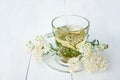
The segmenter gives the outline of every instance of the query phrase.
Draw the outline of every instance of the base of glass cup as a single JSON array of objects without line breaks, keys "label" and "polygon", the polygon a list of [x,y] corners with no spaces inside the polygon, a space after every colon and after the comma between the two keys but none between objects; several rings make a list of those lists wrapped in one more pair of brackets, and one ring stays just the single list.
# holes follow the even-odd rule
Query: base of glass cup
[{"label": "base of glass cup", "polygon": [[68,67],[68,63],[67,65],[68,59],[62,57],[56,56],[55,61],[60,65],[66,67]]},{"label": "base of glass cup", "polygon": [[[70,73],[68,69],[68,64],[62,61],[59,56],[55,55],[48,54],[50,55],[45,55],[43,58],[43,59],[47,65],[51,68],[60,72],[69,73]],[[79,72],[84,70],[84,67],[81,67],[81,68],[75,71],[75,72]]]},{"label": "base of glass cup", "polygon": [[[50,51],[48,54],[43,57],[44,62],[51,68],[60,72],[69,73],[70,73],[68,70],[68,64],[67,63],[70,58],[73,58],[71,57],[60,56],[56,55],[58,53],[54,51]],[[53,45],[55,45],[55,41],[53,33],[49,33],[45,35],[45,37],[46,41]],[[83,68],[85,67],[81,67],[81,68],[75,71],[75,72],[79,72],[85,69]],[[56,46],[52,46],[55,48],[56,48]]]},{"label": "base of glass cup", "polygon": [[63,63],[67,63],[70,58],[66,57],[62,57],[64,56],[60,57],[60,59]]}]

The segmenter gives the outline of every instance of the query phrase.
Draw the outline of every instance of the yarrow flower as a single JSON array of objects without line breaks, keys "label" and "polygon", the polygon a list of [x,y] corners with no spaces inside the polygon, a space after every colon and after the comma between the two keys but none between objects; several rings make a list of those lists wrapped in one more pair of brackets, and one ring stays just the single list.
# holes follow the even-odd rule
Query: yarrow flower
[{"label": "yarrow flower", "polygon": [[94,52],[94,48],[93,48],[92,44],[87,42],[88,43],[81,43],[79,47],[79,52],[86,54],[89,53]]},{"label": "yarrow flower", "polygon": [[48,43],[44,40],[43,36],[39,35],[41,36],[37,36],[35,39],[36,43],[35,46],[38,47],[39,47],[39,49],[43,50],[43,53],[45,53],[49,51],[50,50],[50,46],[49,43]]},{"label": "yarrow flower", "polygon": [[46,53],[50,50],[50,46],[49,43],[48,43],[44,40],[43,36],[39,35],[40,36],[36,36],[35,40],[35,44],[32,44],[31,41],[25,45],[28,45],[26,46],[29,52],[30,50],[31,52],[34,51],[34,57],[36,61],[39,61],[42,57],[44,54],[45,53]]},{"label": "yarrow flower", "polygon": [[98,54],[102,54],[105,48],[106,50],[108,48],[108,44],[100,44],[94,47],[96,47],[96,50]]},{"label": "yarrow flower", "polygon": [[77,70],[81,67],[81,62],[80,64],[79,58],[75,57],[71,58],[68,60],[68,70],[71,74],[72,73]]},{"label": "yarrow flower", "polygon": [[78,46],[76,46],[80,53],[81,52],[82,53],[82,57],[81,62],[82,62],[84,67],[85,67],[88,72],[104,71],[108,68],[108,63],[106,58],[102,56],[103,51],[108,48],[108,45],[106,44],[98,44],[94,45],[91,43],[86,41],[87,39],[84,40],[84,41],[78,44],[76,45]]},{"label": "yarrow flower", "polygon": [[92,53],[87,53],[89,54],[84,54],[81,60],[81,61],[88,72],[92,72],[101,71],[105,71],[108,67],[108,63],[105,57],[101,56],[100,54]]},{"label": "yarrow flower", "polygon": [[34,48],[34,46],[31,41],[28,41],[25,46],[27,52],[30,53],[31,53]]}]

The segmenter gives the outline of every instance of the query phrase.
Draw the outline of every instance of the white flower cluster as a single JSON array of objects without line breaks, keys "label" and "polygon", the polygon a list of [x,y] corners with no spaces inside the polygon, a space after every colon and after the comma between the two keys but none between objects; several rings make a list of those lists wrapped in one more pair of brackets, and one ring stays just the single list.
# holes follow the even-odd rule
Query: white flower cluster
[{"label": "white flower cluster", "polygon": [[75,57],[74,57],[68,60],[68,70],[71,74],[72,73],[77,70],[81,67],[81,62],[80,64],[79,58]]},{"label": "white flower cluster", "polygon": [[27,52],[30,53],[31,53],[34,48],[34,46],[31,41],[28,41],[25,46]]},{"label": "white flower cluster", "polygon": [[108,63],[105,57],[103,57],[99,54],[93,53],[87,53],[89,54],[84,54],[81,60],[81,61],[85,67],[88,72],[92,72],[101,71],[105,71],[108,67]]},{"label": "white flower cluster", "polygon": [[50,45],[44,40],[43,36],[39,35],[40,36],[36,36],[35,40],[35,44],[32,44],[30,40],[26,45],[26,48],[28,52],[30,52],[34,51],[34,57],[36,61],[37,61],[42,58],[42,55],[43,57],[44,53],[47,53],[50,49]]},{"label": "white flower cluster", "polygon": [[[82,42],[76,45],[76,47],[79,51],[79,52],[83,54],[81,55],[82,57],[80,61],[79,61],[78,57],[74,57],[68,60],[69,67],[67,68],[69,68],[69,72],[72,73],[76,70],[80,68],[80,65],[82,64],[86,69],[88,72],[104,71],[108,68],[108,63],[106,58],[102,56],[102,54],[104,50],[104,49],[108,48],[108,45],[106,44],[98,44],[93,46],[90,42],[87,42],[88,35],[87,35]],[[81,64],[79,63],[81,62]]]},{"label": "white flower cluster", "polygon": [[93,53],[94,51],[94,49],[91,43],[81,43],[79,46],[79,52],[86,54],[89,53]]},{"label": "white flower cluster", "polygon": [[104,50],[104,49],[108,48],[108,45],[106,44],[100,44],[94,47],[96,47],[96,50],[98,54],[102,54]]},{"label": "white flower cluster", "polygon": [[109,46],[106,44],[101,44],[94,46],[90,43],[88,42],[84,43],[86,42],[82,43],[79,45],[79,50],[82,54],[83,52],[83,56],[81,60],[81,61],[85,67],[88,72],[95,72],[100,70],[103,71],[107,69],[108,67],[108,63],[105,57],[102,57],[102,54],[104,50],[105,49]]}]

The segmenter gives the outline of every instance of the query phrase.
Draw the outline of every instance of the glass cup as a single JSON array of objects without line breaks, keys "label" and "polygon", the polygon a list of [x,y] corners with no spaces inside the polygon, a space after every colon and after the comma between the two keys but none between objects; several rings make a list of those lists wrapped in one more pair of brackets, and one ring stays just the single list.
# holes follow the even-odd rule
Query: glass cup
[{"label": "glass cup", "polygon": [[76,45],[80,43],[84,40],[85,36],[88,35],[88,34],[90,23],[88,19],[77,15],[61,15],[63,16],[59,16],[53,19],[51,24],[52,26],[52,31],[54,35],[56,44],[58,51],[58,53],[57,53],[60,57],[63,62],[67,63],[68,60],[73,57],[76,57],[81,54],[77,48]]}]

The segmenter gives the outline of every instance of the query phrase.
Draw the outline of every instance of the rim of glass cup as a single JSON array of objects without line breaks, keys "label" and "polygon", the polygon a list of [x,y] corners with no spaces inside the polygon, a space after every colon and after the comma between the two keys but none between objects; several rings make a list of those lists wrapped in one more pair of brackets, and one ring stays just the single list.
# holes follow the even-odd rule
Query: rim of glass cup
[{"label": "rim of glass cup", "polygon": [[[89,25],[85,26],[84,30],[85,29],[89,28],[87,29],[89,29],[90,23],[88,19],[84,17],[77,15],[67,15],[67,16],[70,16],[79,17],[84,19],[84,21],[85,19],[88,24]],[[55,28],[57,26],[54,25],[54,21],[59,18],[62,17],[66,17],[66,16],[66,15],[61,15],[62,16],[58,16],[53,19],[51,23],[52,27]]]}]

